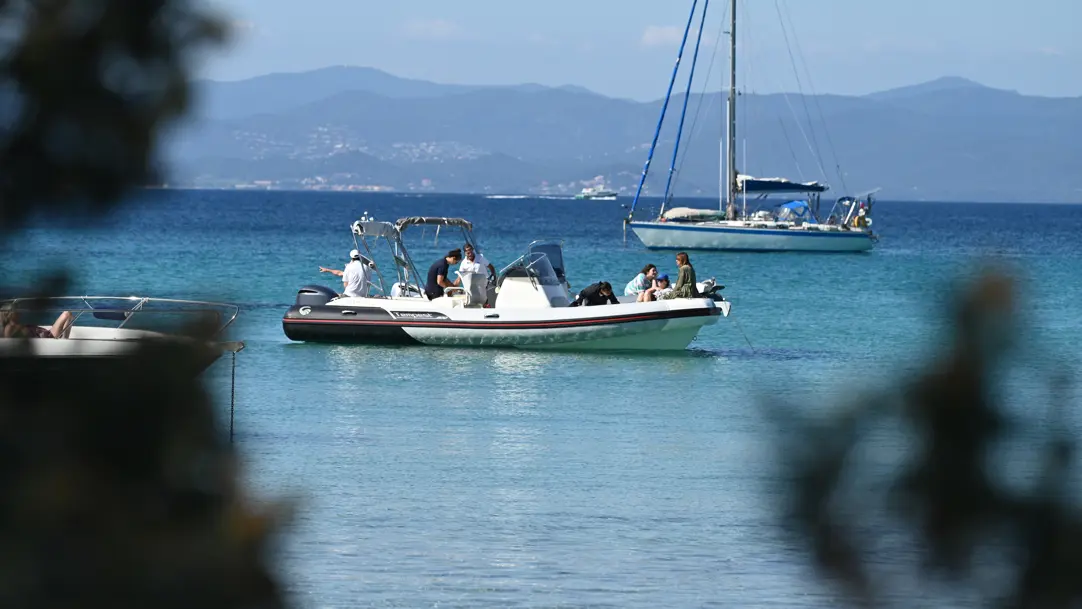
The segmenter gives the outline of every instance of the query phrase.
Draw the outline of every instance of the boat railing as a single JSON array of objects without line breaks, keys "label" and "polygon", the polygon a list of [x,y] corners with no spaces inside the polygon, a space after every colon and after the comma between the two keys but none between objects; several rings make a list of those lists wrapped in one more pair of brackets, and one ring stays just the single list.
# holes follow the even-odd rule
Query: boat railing
[{"label": "boat railing", "polygon": [[[131,329],[136,320],[161,320],[170,315],[179,315],[186,323],[198,316],[213,315],[216,326],[215,335],[220,334],[231,325],[239,314],[240,307],[233,304],[205,301],[133,296],[124,297],[112,296],[54,296],[50,297],[26,297],[0,300],[0,310],[13,310],[25,315],[41,316],[42,325],[49,325],[63,312],[69,312],[73,317],[72,326],[107,326],[116,329]],[[154,332],[154,328],[137,328]]]}]

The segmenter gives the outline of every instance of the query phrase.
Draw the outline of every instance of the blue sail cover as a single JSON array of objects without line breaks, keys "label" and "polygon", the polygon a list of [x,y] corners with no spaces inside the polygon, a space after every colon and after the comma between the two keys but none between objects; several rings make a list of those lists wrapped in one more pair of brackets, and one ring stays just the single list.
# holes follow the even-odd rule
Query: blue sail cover
[{"label": "blue sail cover", "polygon": [[796,200],[785,203],[779,206],[777,214],[778,221],[789,222],[801,222],[809,224],[817,223],[816,219],[812,213],[808,202],[803,200]]},{"label": "blue sail cover", "polygon": [[748,193],[817,193],[827,191],[830,186],[816,182],[795,182],[782,178],[757,178],[746,175],[739,175],[737,182],[737,192]]}]

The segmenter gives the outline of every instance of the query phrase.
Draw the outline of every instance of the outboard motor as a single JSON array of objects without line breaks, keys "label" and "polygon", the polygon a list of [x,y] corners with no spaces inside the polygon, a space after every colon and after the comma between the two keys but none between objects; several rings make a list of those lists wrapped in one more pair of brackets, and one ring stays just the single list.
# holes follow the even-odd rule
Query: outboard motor
[{"label": "outboard motor", "polygon": [[306,285],[298,290],[295,303],[296,306],[321,306],[338,297],[338,293],[328,287],[320,285]]},{"label": "outboard motor", "polygon": [[717,293],[724,289],[724,285],[717,284],[715,278],[711,278],[701,283],[699,289],[702,297],[711,299],[715,301],[724,301],[724,297]]}]

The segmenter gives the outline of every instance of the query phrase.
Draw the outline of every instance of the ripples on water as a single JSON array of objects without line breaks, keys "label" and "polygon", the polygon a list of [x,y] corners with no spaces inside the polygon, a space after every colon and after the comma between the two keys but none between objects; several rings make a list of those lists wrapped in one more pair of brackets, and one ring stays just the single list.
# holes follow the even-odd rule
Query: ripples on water
[{"label": "ripples on water", "polygon": [[[302,607],[575,607],[833,606],[832,597],[813,578],[804,558],[784,547],[772,508],[771,434],[755,398],[780,394],[815,412],[912,366],[942,339],[942,321],[930,315],[943,300],[950,277],[971,270],[975,256],[990,251],[1021,264],[1029,274],[1030,309],[1054,353],[1074,357],[1082,332],[1079,302],[1082,207],[879,204],[875,226],[885,234],[877,252],[857,256],[691,254],[700,277],[718,276],[734,305],[732,316],[705,330],[685,354],[654,356],[290,344],[282,335],[280,319],[300,285],[338,281],[315,267],[340,265],[352,246],[348,227],[364,210],[389,221],[404,215],[462,215],[475,221],[484,253],[499,266],[512,260],[532,238],[564,237],[571,281],[578,287],[602,278],[625,283],[648,261],[674,272],[671,256],[622,245],[620,203],[334,194],[161,191],[103,228],[39,229],[13,244],[5,265],[10,277],[64,260],[77,264],[79,286],[87,292],[221,299],[244,303],[235,334],[249,345],[237,358],[237,440],[256,490],[262,495],[295,497],[302,508],[282,548],[282,572]],[[207,374],[208,384],[228,400],[229,363],[222,362]],[[412,251],[421,268],[450,246],[443,237],[440,244]],[[1031,398],[1038,388],[1021,383],[1016,390]],[[1032,221],[1022,226],[1013,220],[1022,208]]]}]

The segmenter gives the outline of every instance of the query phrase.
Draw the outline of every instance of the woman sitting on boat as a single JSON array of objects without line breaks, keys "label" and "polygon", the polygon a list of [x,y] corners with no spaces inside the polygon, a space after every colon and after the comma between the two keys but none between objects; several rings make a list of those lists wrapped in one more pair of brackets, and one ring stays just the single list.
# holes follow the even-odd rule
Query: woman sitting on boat
[{"label": "woman sitting on boat", "polygon": [[667,294],[664,298],[695,298],[700,296],[697,287],[695,269],[691,266],[689,257],[686,252],[681,252],[676,255],[676,261],[679,268],[677,281],[671,293]]},{"label": "woman sitting on boat", "polygon": [[625,286],[624,296],[640,296],[639,301],[642,301],[642,294],[655,285],[654,281],[658,273],[657,267],[653,264],[647,264],[638,275],[637,275]]},{"label": "woman sitting on boat", "polygon": [[69,338],[73,317],[69,311],[64,311],[48,329],[35,325],[25,325],[18,323],[18,313],[13,310],[0,311],[0,321],[3,331],[3,338]]}]

